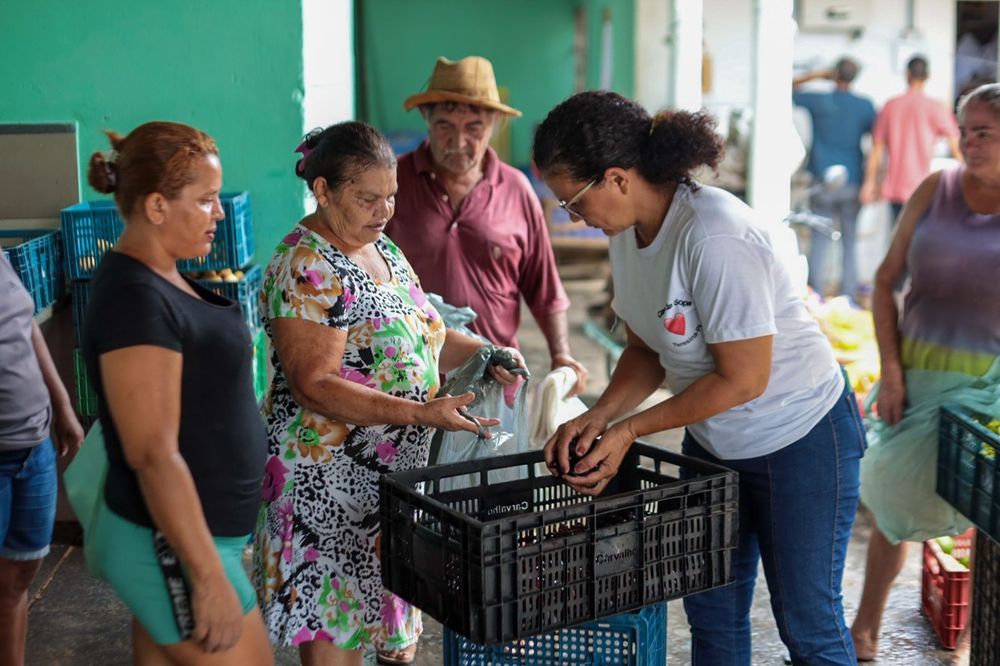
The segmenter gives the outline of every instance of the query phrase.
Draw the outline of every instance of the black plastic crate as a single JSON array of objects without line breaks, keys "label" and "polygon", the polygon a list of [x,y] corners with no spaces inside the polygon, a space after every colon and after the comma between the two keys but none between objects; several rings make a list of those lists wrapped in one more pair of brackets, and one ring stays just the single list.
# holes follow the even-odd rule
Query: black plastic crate
[{"label": "black plastic crate", "polygon": [[[624,460],[618,474],[599,499],[580,494],[559,479],[537,471],[544,454],[540,451],[396,473],[381,477],[381,561],[384,586],[476,644],[494,645],[621,613],[731,583],[731,556],[736,544],[738,513],[738,474],[724,467],[636,442]],[[470,474],[478,477],[478,485],[457,490],[439,491],[443,478]],[[498,482],[500,469],[520,480]],[[679,467],[697,475],[680,481]]]},{"label": "black plastic crate", "polygon": [[977,531],[972,594],[973,598],[970,660],[971,666],[995,666],[1000,663],[1000,594],[1000,545],[981,531]]},{"label": "black plastic crate", "polygon": [[937,469],[937,493],[977,526],[995,539],[1000,540],[1000,467],[996,462],[996,453],[1000,445],[1000,436],[988,429],[977,417],[984,418],[963,407],[953,404],[942,407],[939,428],[939,443]]},{"label": "black plastic crate", "polygon": [[65,281],[62,265],[62,240],[59,230],[43,229],[6,229],[0,231],[3,249],[10,263],[34,301],[36,314],[53,303],[65,293]]}]

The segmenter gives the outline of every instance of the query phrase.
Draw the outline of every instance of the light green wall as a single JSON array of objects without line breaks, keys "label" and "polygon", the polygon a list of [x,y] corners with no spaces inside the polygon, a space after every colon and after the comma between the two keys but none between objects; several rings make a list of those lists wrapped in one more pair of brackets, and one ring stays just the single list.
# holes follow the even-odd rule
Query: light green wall
[{"label": "light green wall", "polygon": [[221,149],[226,189],[250,191],[253,201],[258,260],[265,260],[282,234],[302,213],[301,185],[292,172],[292,151],[300,139],[302,124],[302,4],[296,0],[4,0],[0,5],[0,122],[77,122],[83,200],[99,198],[87,185],[84,171],[91,152],[109,147],[100,130],[108,128],[125,133],[142,122],[158,119],[188,123],[213,135]]},{"label": "light green wall", "polygon": [[493,62],[499,85],[510,88],[509,103],[525,115],[512,121],[512,161],[518,165],[528,163],[534,128],[553,106],[574,92],[574,9],[581,4],[587,9],[588,43],[588,85],[595,88],[599,82],[600,26],[603,7],[611,7],[614,30],[614,89],[626,95],[633,94],[634,44],[634,0],[364,0],[361,4],[364,112],[368,120],[384,131],[425,128],[417,111],[404,112],[401,105],[406,97],[424,89],[438,55],[455,59],[473,54],[485,56]]}]

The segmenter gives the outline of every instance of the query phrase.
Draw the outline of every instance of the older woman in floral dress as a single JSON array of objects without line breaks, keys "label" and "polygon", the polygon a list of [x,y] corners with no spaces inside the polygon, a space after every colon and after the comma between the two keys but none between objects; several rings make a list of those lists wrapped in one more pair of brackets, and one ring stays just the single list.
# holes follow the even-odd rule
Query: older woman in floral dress
[{"label": "older woman in floral dress", "polygon": [[[307,216],[282,240],[266,272],[261,296],[266,329],[273,343],[275,375],[264,411],[270,444],[255,550],[256,583],[271,640],[278,645],[299,645],[303,664],[361,664],[362,648],[374,644],[383,663],[411,662],[421,627],[419,611],[382,588],[379,559],[379,475],[426,465],[432,428],[477,431],[477,425],[461,414],[473,395],[436,397],[440,375],[466,361],[482,343],[445,328],[402,253],[382,232],[394,210],[395,159],[385,137],[363,123],[349,121],[309,135],[298,150],[304,154],[295,172],[307,182],[318,203],[316,212]],[[502,383],[514,382],[515,377],[498,366],[491,371]]]}]

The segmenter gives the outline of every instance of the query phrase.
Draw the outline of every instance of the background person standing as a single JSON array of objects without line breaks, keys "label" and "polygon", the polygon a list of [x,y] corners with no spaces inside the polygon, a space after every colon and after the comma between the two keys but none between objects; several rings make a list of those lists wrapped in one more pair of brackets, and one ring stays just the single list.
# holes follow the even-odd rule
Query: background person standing
[{"label": "background person standing", "polygon": [[[881,199],[887,200],[891,207],[893,229],[905,202],[929,173],[935,142],[940,138],[947,139],[952,157],[962,160],[958,143],[959,135],[958,126],[952,113],[943,103],[927,96],[924,89],[929,76],[928,61],[920,56],[915,56],[907,64],[907,91],[887,101],[878,115],[873,134],[873,146],[866,165],[865,177],[860,196],[862,204],[869,204]],[[883,155],[887,158],[885,177],[880,182],[879,175]]]},{"label": "background person standing", "polygon": [[[832,218],[841,230],[842,264],[839,292],[854,300],[857,290],[857,245],[856,222],[860,207],[859,194],[864,175],[863,156],[860,145],[861,139],[872,131],[876,113],[871,100],[852,93],[849,89],[859,70],[857,63],[849,58],[840,58],[833,70],[810,73],[794,81],[793,103],[809,111],[812,122],[813,135],[808,168],[815,182],[821,182],[827,167],[840,164],[848,169],[848,183],[832,193],[822,189],[812,196],[810,204],[814,213]],[[809,256],[809,285],[821,295],[826,293],[826,261],[830,248],[830,238],[822,232],[812,229]],[[834,81],[835,89],[828,92],[801,92],[797,87],[814,80]]]},{"label": "background person standing", "polygon": [[503,162],[489,145],[499,115],[518,117],[522,112],[501,103],[491,62],[476,55],[455,62],[439,57],[426,91],[409,97],[403,105],[408,111],[418,107],[428,126],[428,139],[413,151],[399,158],[397,212],[385,231],[407,257],[427,292],[439,293],[450,305],[470,307],[477,315],[471,330],[497,345],[515,347],[523,297],[547,340],[553,368],[571,366],[579,379],[571,394],[583,392],[588,371],[570,355],[566,312],[570,304],[559,277],[541,206],[525,174]]}]

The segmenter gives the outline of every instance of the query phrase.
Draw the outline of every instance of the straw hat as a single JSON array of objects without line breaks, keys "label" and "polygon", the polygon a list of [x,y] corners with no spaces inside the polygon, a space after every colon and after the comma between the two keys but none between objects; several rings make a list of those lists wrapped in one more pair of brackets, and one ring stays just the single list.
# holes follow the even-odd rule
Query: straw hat
[{"label": "straw hat", "polygon": [[425,91],[409,97],[404,101],[404,108],[407,112],[420,105],[447,101],[467,104],[496,110],[502,113],[517,117],[523,115],[520,111],[501,103],[492,66],[489,60],[479,56],[470,56],[455,62],[443,57],[439,57]]}]

